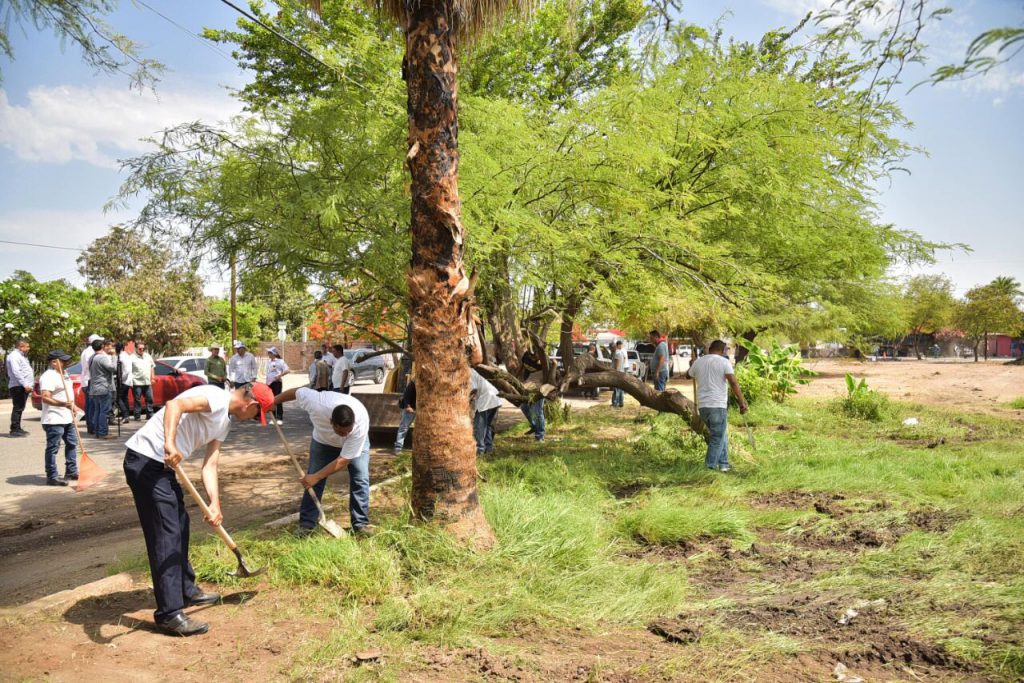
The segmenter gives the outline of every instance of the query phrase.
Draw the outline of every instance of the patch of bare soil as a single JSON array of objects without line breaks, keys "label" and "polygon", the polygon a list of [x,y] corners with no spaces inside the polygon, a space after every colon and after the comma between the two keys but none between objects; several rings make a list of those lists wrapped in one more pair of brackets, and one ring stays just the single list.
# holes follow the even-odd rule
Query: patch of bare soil
[{"label": "patch of bare soil", "polygon": [[610,487],[609,490],[615,498],[620,499],[630,498],[635,496],[642,492],[652,488],[653,484],[646,482],[634,482],[625,484],[617,484]]},{"label": "patch of bare soil", "polygon": [[865,378],[869,387],[880,391],[897,400],[1024,419],[1024,411],[1009,409],[1005,404],[1021,394],[1021,387],[1024,383],[1024,366],[1007,364],[1003,361],[977,362],[943,360],[902,360],[898,362],[863,362],[827,359],[807,362],[807,367],[820,373],[809,383],[798,388],[800,396],[833,398],[846,395],[845,374],[849,373],[859,379]]},{"label": "patch of bare soil", "polygon": [[[261,583],[224,595],[224,604],[188,609],[189,615],[210,623],[210,633],[188,639],[167,636],[156,632],[152,616],[154,601],[147,576],[139,576],[132,590],[83,599],[62,611],[21,622],[8,623],[0,632],[0,669],[5,680],[45,680],[84,683],[119,680],[150,681],[270,680],[287,678],[295,655],[307,641],[326,637],[330,628],[321,620],[300,614],[293,602]],[[45,632],[45,646],[40,646],[40,632]]]}]

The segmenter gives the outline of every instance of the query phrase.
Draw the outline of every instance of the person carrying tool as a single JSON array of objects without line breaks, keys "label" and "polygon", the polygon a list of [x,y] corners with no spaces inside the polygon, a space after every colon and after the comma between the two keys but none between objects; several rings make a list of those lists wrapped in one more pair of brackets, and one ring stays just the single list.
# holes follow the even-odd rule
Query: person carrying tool
[{"label": "person carrying tool", "polygon": [[[41,423],[46,435],[46,443],[44,455],[44,464],[46,476],[46,486],[67,486],[69,481],[78,480],[77,446],[78,442],[73,422],[75,418],[74,413],[73,396],[68,395],[68,388],[72,385],[64,367],[72,357],[61,350],[52,350],[47,357],[49,368],[40,376],[39,385],[42,407]],[[65,446],[65,477],[59,480],[56,459],[62,440]]]},{"label": "person carrying tool", "polygon": [[169,635],[188,636],[204,633],[208,630],[208,624],[190,618],[181,611],[188,606],[215,604],[220,599],[219,595],[202,591],[195,583],[195,574],[188,558],[190,525],[181,487],[172,468],[188,457],[198,448],[205,446],[202,479],[208,496],[211,515],[205,521],[217,528],[223,519],[220,507],[218,476],[219,449],[230,429],[230,415],[239,420],[258,419],[265,426],[265,414],[274,408],[273,394],[266,384],[254,384],[227,391],[211,385],[201,385],[185,391],[169,402],[128,440],[123,467],[128,485],[131,490],[144,534],[157,605],[154,615],[157,629]]},{"label": "person carrying tool", "polygon": [[714,340],[708,348],[708,353],[691,362],[685,377],[697,380],[696,400],[700,416],[708,428],[710,436],[707,447],[706,468],[728,472],[731,468],[728,461],[727,425],[728,421],[728,389],[731,388],[739,403],[741,414],[746,414],[748,406],[731,365],[726,356],[727,347],[724,341]]},{"label": "person carrying tool", "polygon": [[[312,488],[318,500],[322,500],[327,477],[347,467],[349,476],[349,508],[352,534],[369,534],[369,446],[369,418],[366,409],[358,399],[336,391],[322,392],[301,386],[283,392],[274,398],[275,405],[295,400],[298,406],[307,412],[313,428],[309,451],[309,462],[306,475],[299,480],[305,488]],[[319,517],[318,507],[308,492],[304,492],[299,511],[299,535],[308,535],[315,531]]]}]

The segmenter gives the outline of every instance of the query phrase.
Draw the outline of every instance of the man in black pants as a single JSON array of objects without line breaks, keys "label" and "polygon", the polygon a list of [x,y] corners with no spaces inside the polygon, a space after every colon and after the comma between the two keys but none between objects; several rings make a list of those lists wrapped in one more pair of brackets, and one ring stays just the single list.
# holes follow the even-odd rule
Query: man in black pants
[{"label": "man in black pants", "polygon": [[195,583],[195,574],[189,561],[189,517],[185,507],[182,490],[172,468],[201,446],[206,446],[202,477],[209,501],[211,517],[206,520],[211,526],[219,526],[223,519],[220,506],[218,483],[218,464],[221,444],[229,432],[231,415],[240,420],[259,419],[265,425],[265,413],[274,407],[274,396],[266,384],[255,384],[228,391],[209,385],[203,385],[187,390],[171,401],[128,440],[123,469],[133,496],[144,534],[157,605],[154,616],[158,630],[170,635],[187,636],[205,633],[209,624],[189,618],[182,610],[189,606],[214,604],[220,600],[219,595],[202,591]]},{"label": "man in black pants", "polygon": [[29,342],[24,339],[20,339],[13,350],[7,355],[6,364],[10,393],[12,400],[12,411],[10,425],[10,436],[15,437],[27,436],[28,432],[21,427],[21,419],[28,397],[32,391],[34,376],[31,364],[27,358],[27,354],[30,348]]}]

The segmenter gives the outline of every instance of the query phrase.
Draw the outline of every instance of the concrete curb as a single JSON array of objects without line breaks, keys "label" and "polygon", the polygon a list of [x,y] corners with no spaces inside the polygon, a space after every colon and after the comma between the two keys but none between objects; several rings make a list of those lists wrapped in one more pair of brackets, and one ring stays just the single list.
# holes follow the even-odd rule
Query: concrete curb
[{"label": "concrete curb", "polygon": [[0,609],[0,617],[10,618],[31,616],[46,611],[54,609],[79,600],[134,588],[134,582],[131,575],[124,572],[73,588],[57,592],[17,607]]},{"label": "concrete curb", "polygon": [[[270,528],[276,528],[292,524],[297,523],[299,518],[299,513],[294,513],[275,519],[265,523],[264,526]],[[406,474],[397,475],[371,486],[369,491],[372,493],[386,486],[388,486],[411,476],[411,472]],[[337,506],[332,505],[328,506],[324,506],[324,513],[332,512]]]}]

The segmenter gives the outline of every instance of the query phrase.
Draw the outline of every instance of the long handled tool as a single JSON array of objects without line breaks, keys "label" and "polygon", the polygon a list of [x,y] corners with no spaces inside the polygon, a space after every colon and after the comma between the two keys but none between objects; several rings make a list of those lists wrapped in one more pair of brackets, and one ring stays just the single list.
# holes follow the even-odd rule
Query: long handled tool
[{"label": "long handled tool", "polygon": [[91,459],[85,449],[85,445],[78,427],[78,421],[74,401],[74,394],[69,391],[65,376],[64,363],[58,360],[58,371],[61,377],[65,398],[69,398],[72,405],[72,421],[81,453],[81,457],[78,464],[78,479],[74,487],[75,492],[81,492],[102,480],[107,476],[107,472]]},{"label": "long handled tool", "polygon": [[[344,531],[336,521],[327,519],[326,515],[321,503],[312,487],[306,487],[306,491],[315,503],[319,514],[318,519],[318,525],[335,538],[340,538],[345,535]],[[287,441],[276,418],[271,417],[271,421],[275,428],[286,450],[298,472],[301,477],[305,475],[298,460]]]},{"label": "long handled tool", "polygon": [[756,450],[756,444],[752,430],[745,414],[741,414],[747,433],[749,442],[752,450]]},{"label": "long handled tool", "polygon": [[[265,567],[253,570],[247,566],[239,548],[230,535],[219,523],[215,528],[222,539],[238,560],[238,569],[234,572],[229,572],[230,576],[249,577],[259,575],[265,571]],[[191,482],[179,463],[173,467],[178,477],[179,481],[183,484],[207,518],[212,518],[212,512],[202,497]]]}]

